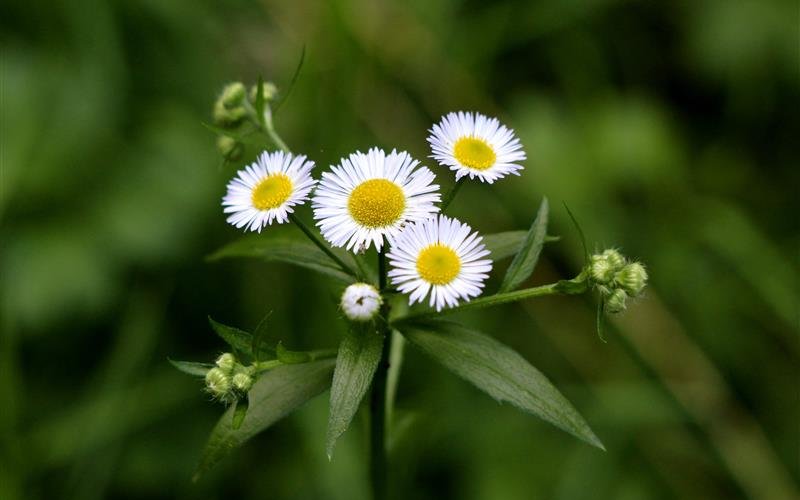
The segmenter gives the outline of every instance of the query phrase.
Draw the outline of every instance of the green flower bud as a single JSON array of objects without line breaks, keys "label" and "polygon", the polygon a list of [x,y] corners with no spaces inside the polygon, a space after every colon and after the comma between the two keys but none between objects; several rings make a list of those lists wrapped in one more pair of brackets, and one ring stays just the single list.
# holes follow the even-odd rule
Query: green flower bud
[{"label": "green flower bud", "polygon": [[616,273],[622,269],[626,262],[624,257],[616,250],[612,249],[607,249],[601,254],[596,254],[592,256],[590,260],[589,271],[592,279],[595,283],[604,284],[610,283],[614,278]]},{"label": "green flower bud", "polygon": [[624,290],[620,289],[615,289],[607,298],[605,304],[605,310],[610,313],[618,313],[624,311],[626,307],[626,301],[628,296]]},{"label": "green flower bud", "polygon": [[242,372],[235,374],[232,379],[233,386],[236,390],[241,392],[245,392],[249,391],[253,384],[253,378],[246,373]]},{"label": "green flower bud", "polygon": [[615,249],[606,249],[602,254],[612,268],[616,271],[619,271],[627,263],[626,258]]},{"label": "green flower bud", "polygon": [[224,353],[218,357],[215,364],[218,368],[224,372],[224,374],[229,375],[232,373],[237,362],[235,356],[231,353]]},{"label": "green flower bud", "polygon": [[[271,82],[263,82],[263,94],[265,102],[271,101],[277,96],[278,90],[276,86]],[[258,89],[258,85],[253,85],[250,90],[249,96],[251,101],[255,102],[257,97]]]},{"label": "green flower bud", "polygon": [[241,106],[246,94],[245,86],[240,82],[234,82],[225,86],[220,96],[219,100],[225,108],[232,109]]},{"label": "green flower bud", "polygon": [[206,374],[205,379],[207,390],[214,396],[221,399],[227,395],[231,388],[231,382],[227,374],[219,367],[210,369]]},{"label": "green flower bud", "polygon": [[229,160],[237,160],[241,157],[244,150],[244,145],[233,138],[225,135],[220,135],[217,140],[217,148],[223,157]]},{"label": "green flower bud", "polygon": [[615,275],[614,281],[632,297],[639,296],[646,285],[648,279],[648,275],[646,269],[642,264],[636,262],[627,265]]}]

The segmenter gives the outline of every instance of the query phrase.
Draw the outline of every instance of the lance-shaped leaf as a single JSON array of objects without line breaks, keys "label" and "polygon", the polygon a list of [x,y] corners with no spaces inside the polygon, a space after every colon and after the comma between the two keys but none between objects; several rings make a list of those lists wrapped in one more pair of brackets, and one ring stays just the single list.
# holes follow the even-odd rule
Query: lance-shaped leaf
[{"label": "lance-shaped leaf", "polygon": [[[208,261],[216,261],[221,259],[238,257],[255,258],[270,262],[283,262],[310,269],[334,278],[346,285],[353,282],[354,278],[345,272],[330,258],[312,243],[292,237],[286,234],[278,234],[276,235],[265,235],[249,236],[228,244],[208,257]],[[352,262],[352,258],[341,251],[337,254],[346,262]]]},{"label": "lance-shaped leaf", "polygon": [[360,325],[351,329],[345,336],[340,345],[331,390],[330,411],[326,442],[326,451],[330,460],[337,439],[346,431],[371,383],[381,358],[383,343],[383,338],[372,326]]},{"label": "lance-shaped leaf", "polygon": [[244,354],[252,356],[252,335],[249,333],[237,328],[225,325],[216,321],[209,316],[208,319],[211,326],[215,333],[229,345],[234,349]]},{"label": "lance-shaped leaf", "polygon": [[209,370],[215,366],[213,364],[194,362],[175,360],[169,359],[169,362],[180,371],[190,375],[204,377]]},{"label": "lance-shaped leaf", "polygon": [[534,414],[558,427],[595,446],[604,449],[602,444],[585,421],[569,402],[549,381],[545,376],[512,349],[483,334],[454,323],[438,321],[401,327],[402,332],[411,343],[461,377],[465,379],[501,402],[508,402],[522,410]]},{"label": "lance-shaped leaf", "polygon": [[[527,231],[520,230],[518,231],[510,231],[483,235],[483,242],[488,250],[491,252],[490,258],[494,261],[498,261],[516,255],[520,251],[528,235]],[[548,235],[544,240],[545,243],[559,241],[561,237]]]},{"label": "lance-shaped leaf", "polygon": [[193,479],[195,481],[233,450],[258,433],[266,429],[279,420],[301,406],[310,399],[322,392],[329,386],[334,365],[334,360],[322,360],[303,364],[280,366],[264,374],[258,379],[249,393],[249,404],[246,414],[240,423],[238,429],[234,429],[233,415],[235,410],[232,406],[222,416],[212,431]]},{"label": "lance-shaped leaf", "polygon": [[499,289],[498,293],[510,291],[516,288],[531,275],[538,261],[546,236],[549,210],[547,198],[543,198],[536,217],[529,230],[522,246],[510,265]]}]

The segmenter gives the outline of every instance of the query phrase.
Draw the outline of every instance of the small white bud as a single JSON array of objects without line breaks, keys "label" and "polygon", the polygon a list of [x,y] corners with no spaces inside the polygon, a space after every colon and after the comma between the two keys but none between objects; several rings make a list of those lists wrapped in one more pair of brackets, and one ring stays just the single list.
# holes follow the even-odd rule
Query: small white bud
[{"label": "small white bud", "polygon": [[646,285],[648,279],[648,275],[646,269],[642,264],[636,262],[627,265],[615,275],[615,282],[627,292],[632,297],[639,296]]},{"label": "small white bud", "polygon": [[235,374],[232,379],[232,383],[234,388],[239,391],[244,392],[249,391],[253,384],[253,378],[246,373],[242,372]]},{"label": "small white bud", "polygon": [[605,305],[605,310],[610,313],[618,313],[624,311],[626,307],[626,301],[628,297],[624,290],[620,289],[615,289],[611,294],[606,300]]},{"label": "small white bud", "polygon": [[212,368],[206,373],[205,380],[207,390],[214,396],[221,399],[225,397],[230,390],[230,380],[227,374],[220,368]]},{"label": "small white bud", "polygon": [[348,319],[354,321],[363,322],[372,319],[377,315],[383,300],[378,291],[374,286],[364,283],[356,283],[347,287],[342,295],[341,302],[341,307]]},{"label": "small white bud", "polygon": [[233,370],[236,364],[236,359],[234,355],[230,353],[224,353],[218,357],[215,363],[218,368],[224,372],[224,374],[229,375]]},{"label": "small white bud", "polygon": [[[271,82],[263,82],[263,95],[265,101],[271,101],[277,96],[278,90],[275,84]],[[250,100],[255,103],[257,97],[258,89],[258,85],[253,85],[250,90]]]}]

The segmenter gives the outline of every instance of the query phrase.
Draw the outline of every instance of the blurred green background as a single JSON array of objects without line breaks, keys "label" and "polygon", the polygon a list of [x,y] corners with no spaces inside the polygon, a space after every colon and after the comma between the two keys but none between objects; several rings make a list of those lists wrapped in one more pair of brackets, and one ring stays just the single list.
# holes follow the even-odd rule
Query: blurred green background
[{"label": "blurred green background", "polygon": [[[0,7],[2,54],[0,222],[0,499],[72,499],[365,499],[365,423],[359,419],[342,440],[331,464],[323,454],[327,396],[322,396],[246,445],[197,485],[189,481],[208,432],[223,409],[201,392],[201,383],[170,368],[166,357],[211,361],[224,347],[207,326],[206,315],[250,330],[271,309],[272,335],[296,349],[336,346],[341,334],[334,297],[340,292],[308,271],[253,261],[205,263],[203,257],[241,234],[225,223],[219,202],[237,165],[221,167],[214,136],[202,126],[221,87],[230,80],[255,81],[260,74],[285,89],[305,44],[307,63],[275,122],[287,143],[325,167],[353,150],[379,145],[427,158],[426,131],[444,112],[464,109],[495,115],[518,132],[528,154],[524,175],[488,186],[472,183],[462,190],[450,212],[484,233],[528,227],[543,194],[553,205],[552,232],[564,238],[547,248],[532,285],[577,274],[582,250],[561,204],[568,202],[595,248],[615,246],[648,264],[652,279],[645,297],[609,322],[606,345],[594,334],[594,305],[588,297],[549,298],[462,318],[518,350],[553,381],[586,417],[609,450],[602,453],[543,423],[496,402],[409,349],[397,403],[415,422],[393,450],[394,493],[402,499],[797,499],[800,476],[800,341],[798,337],[799,90],[797,2],[760,0],[655,2],[603,0],[413,1],[111,1],[27,2],[7,0]],[[452,184],[452,174],[434,166],[443,187]]]}]

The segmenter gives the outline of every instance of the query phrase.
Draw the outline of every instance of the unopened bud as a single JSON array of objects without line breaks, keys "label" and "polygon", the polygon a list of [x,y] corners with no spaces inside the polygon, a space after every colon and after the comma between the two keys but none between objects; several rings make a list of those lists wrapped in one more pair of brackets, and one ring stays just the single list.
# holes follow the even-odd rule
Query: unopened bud
[{"label": "unopened bud", "polygon": [[231,353],[222,353],[217,359],[215,363],[218,368],[228,375],[232,372],[236,364],[236,360],[235,356]]},{"label": "unopened bud", "polygon": [[232,385],[236,390],[241,392],[245,392],[249,391],[253,384],[253,378],[249,375],[245,373],[241,372],[234,375],[232,379]]},{"label": "unopened bud", "polygon": [[620,289],[615,289],[607,298],[605,304],[605,310],[610,313],[618,313],[624,311],[626,307],[626,301],[628,296],[624,290]]},{"label": "unopened bud", "polygon": [[244,85],[240,82],[235,82],[226,85],[214,105],[213,115],[215,124],[222,127],[232,127],[238,125],[247,115],[247,110],[244,105],[246,90]]},{"label": "unopened bud", "polygon": [[342,296],[341,301],[341,307],[348,319],[352,321],[363,322],[373,319],[377,315],[383,300],[378,291],[374,286],[364,283],[356,283],[347,287]]},{"label": "unopened bud", "polygon": [[603,253],[594,255],[591,257],[589,269],[592,278],[596,283],[603,284],[610,283],[614,278],[616,273],[622,269],[625,264],[625,259],[617,250],[611,249],[606,249]]},{"label": "unopened bud", "polygon": [[635,262],[625,266],[615,275],[615,282],[621,287],[632,297],[639,296],[646,285],[648,279],[648,275],[646,269],[642,264]]},{"label": "unopened bud", "polygon": [[224,107],[230,109],[235,108],[242,105],[246,92],[245,86],[240,82],[233,82],[224,87],[219,99]]},{"label": "unopened bud", "polygon": [[206,374],[205,379],[207,391],[217,398],[224,398],[230,390],[231,386],[231,382],[227,374],[219,367],[210,369]]},{"label": "unopened bud", "polygon": [[[276,86],[271,82],[263,82],[263,95],[265,102],[273,100],[277,95],[278,90]],[[257,97],[258,89],[258,85],[253,85],[250,90],[250,101],[255,102]]]}]

